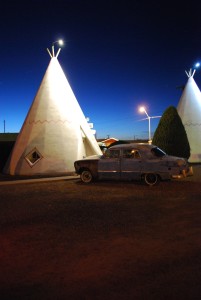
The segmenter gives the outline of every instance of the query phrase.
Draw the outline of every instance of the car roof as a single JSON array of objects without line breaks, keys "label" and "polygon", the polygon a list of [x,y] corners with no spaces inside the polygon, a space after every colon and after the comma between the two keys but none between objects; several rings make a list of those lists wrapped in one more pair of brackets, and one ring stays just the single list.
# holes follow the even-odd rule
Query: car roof
[{"label": "car roof", "polygon": [[157,146],[147,143],[131,143],[127,144],[120,144],[113,146],[112,146],[108,149],[114,149],[112,150],[117,149],[117,150],[120,149],[130,149],[134,148],[139,149],[150,149],[154,147],[155,147]]}]

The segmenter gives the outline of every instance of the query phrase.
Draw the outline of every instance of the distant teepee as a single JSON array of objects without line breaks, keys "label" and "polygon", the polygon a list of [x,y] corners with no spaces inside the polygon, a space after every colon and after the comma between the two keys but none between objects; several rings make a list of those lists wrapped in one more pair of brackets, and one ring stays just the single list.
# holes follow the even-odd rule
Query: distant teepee
[{"label": "distant teepee", "polygon": [[195,82],[193,77],[195,73],[195,69],[193,72],[190,68],[190,71],[186,73],[188,77],[188,80],[185,86],[179,102],[177,109],[182,121],[186,131],[188,138],[191,150],[191,154],[188,162],[196,163],[201,161],[201,93],[196,83]]},{"label": "distant teepee", "polygon": [[30,108],[17,139],[10,157],[4,169],[4,173],[15,175],[40,175],[50,174],[54,175],[74,172],[74,161],[89,155],[101,154],[102,153],[95,138],[70,86],[66,77],[57,59],[60,49],[55,56],[54,51],[54,47],[52,47],[52,53],[48,50],[51,58],[50,62],[37,93]]}]

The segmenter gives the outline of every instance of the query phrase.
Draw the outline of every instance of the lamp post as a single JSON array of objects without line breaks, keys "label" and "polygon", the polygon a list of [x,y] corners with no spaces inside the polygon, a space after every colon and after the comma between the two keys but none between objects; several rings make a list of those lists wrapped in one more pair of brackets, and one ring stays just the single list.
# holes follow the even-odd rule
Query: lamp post
[{"label": "lamp post", "polygon": [[152,117],[148,115],[148,114],[144,106],[143,106],[139,108],[139,112],[143,113],[143,112],[145,113],[147,117],[146,119],[148,119],[148,127],[149,137],[149,141],[148,141],[151,145],[152,140],[151,142],[151,118],[159,118],[162,116],[152,116]]}]

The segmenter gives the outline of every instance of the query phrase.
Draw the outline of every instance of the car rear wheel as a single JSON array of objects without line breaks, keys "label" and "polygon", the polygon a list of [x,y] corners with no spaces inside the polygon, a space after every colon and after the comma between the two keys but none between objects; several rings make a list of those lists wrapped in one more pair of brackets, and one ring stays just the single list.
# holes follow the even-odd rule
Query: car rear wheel
[{"label": "car rear wheel", "polygon": [[90,170],[83,170],[80,176],[80,177],[82,181],[82,182],[87,183],[88,183],[92,182],[93,178],[92,174],[91,174]]},{"label": "car rear wheel", "polygon": [[146,184],[152,186],[158,183],[159,182],[159,178],[157,174],[153,173],[148,173],[144,175],[144,180]]}]

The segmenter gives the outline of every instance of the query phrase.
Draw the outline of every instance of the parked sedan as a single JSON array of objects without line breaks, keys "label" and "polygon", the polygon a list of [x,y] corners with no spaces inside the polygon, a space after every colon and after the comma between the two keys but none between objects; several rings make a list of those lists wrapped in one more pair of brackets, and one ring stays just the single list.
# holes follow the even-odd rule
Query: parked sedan
[{"label": "parked sedan", "polygon": [[161,180],[169,180],[173,178],[183,178],[193,175],[192,167],[190,167],[187,160],[183,158],[168,155],[158,147],[147,143],[133,143],[129,144],[122,144],[110,147],[105,153],[104,155],[94,155],[74,162],[75,172],[80,175],[81,180],[85,183],[89,183],[93,180],[143,180],[148,185],[154,185]]}]

